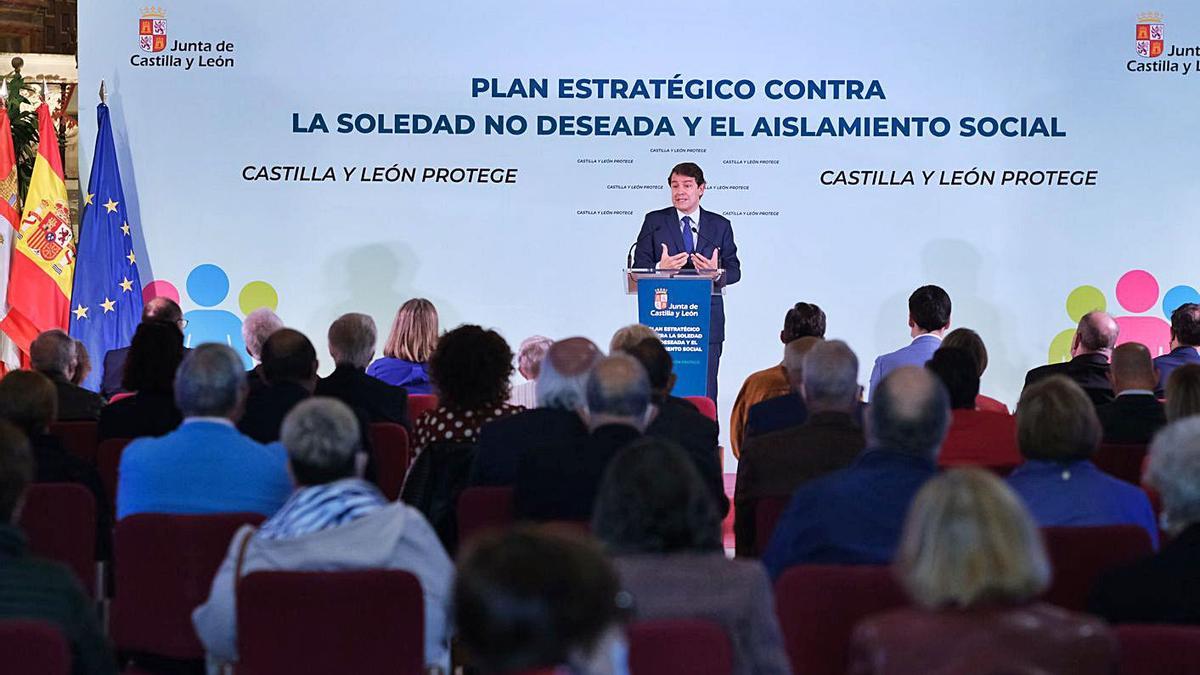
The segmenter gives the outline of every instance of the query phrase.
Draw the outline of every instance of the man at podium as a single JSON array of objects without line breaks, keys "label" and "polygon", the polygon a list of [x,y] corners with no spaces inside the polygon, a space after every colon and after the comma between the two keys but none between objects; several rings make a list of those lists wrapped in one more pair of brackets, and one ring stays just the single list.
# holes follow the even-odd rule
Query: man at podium
[{"label": "man at podium", "polygon": [[[676,165],[670,172],[668,181],[673,206],[647,213],[636,241],[633,264],[635,268],[722,270],[721,275],[713,282],[721,286],[735,283],[741,278],[740,267],[730,221],[719,214],[700,208],[699,203],[705,189],[705,180],[702,169],[696,163],[687,162]],[[724,337],[723,295],[715,294],[711,298],[707,394],[713,401],[717,401],[717,375]]]}]

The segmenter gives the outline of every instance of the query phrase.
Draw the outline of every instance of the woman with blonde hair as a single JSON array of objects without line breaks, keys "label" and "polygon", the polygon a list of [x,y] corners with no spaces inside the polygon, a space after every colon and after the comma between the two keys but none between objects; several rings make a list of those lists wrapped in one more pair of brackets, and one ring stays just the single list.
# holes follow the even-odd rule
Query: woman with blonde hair
[{"label": "woman with blonde hair", "polygon": [[1111,673],[1115,665],[1116,642],[1108,628],[1097,619],[1038,602],[1050,579],[1050,565],[1038,529],[1015,493],[996,477],[980,469],[953,469],[931,480],[921,489],[909,510],[894,570],[916,606],[884,613],[860,623],[853,636],[850,673],[900,675],[935,672],[996,672]]},{"label": "woman with blonde hair", "polygon": [[428,362],[437,344],[439,322],[437,309],[428,299],[414,298],[407,301],[398,309],[388,338],[383,347],[383,357],[371,363],[366,373],[391,385],[403,387],[411,394],[432,394],[432,386],[427,367]]}]

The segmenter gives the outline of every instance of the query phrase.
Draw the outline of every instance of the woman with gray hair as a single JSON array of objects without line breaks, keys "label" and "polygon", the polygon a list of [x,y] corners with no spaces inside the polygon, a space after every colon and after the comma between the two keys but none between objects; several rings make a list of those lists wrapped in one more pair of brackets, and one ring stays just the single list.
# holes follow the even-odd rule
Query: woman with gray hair
[{"label": "woman with gray hair", "polygon": [[[1158,433],[1151,444],[1145,482],[1159,493],[1162,503],[1161,524],[1170,538],[1156,555],[1111,572],[1099,580],[1089,601],[1089,610],[1113,622],[1200,624],[1200,417],[1189,417],[1169,425]],[[1191,366],[1183,366],[1172,373],[1171,380],[1182,370]]]},{"label": "woman with gray hair", "polygon": [[1036,601],[1049,584],[1050,566],[1038,529],[1016,495],[1000,479],[980,469],[953,469],[925,483],[910,507],[895,564],[896,575],[916,605],[869,618],[855,629],[851,647],[851,674],[914,675],[933,672],[989,672],[1110,674],[1115,666],[1116,641],[1101,621]]},{"label": "woman with gray hair", "polygon": [[520,344],[517,354],[517,370],[525,381],[512,386],[508,403],[531,409],[537,407],[538,403],[536,394],[537,382],[540,375],[541,364],[554,340],[538,334],[524,339]]}]

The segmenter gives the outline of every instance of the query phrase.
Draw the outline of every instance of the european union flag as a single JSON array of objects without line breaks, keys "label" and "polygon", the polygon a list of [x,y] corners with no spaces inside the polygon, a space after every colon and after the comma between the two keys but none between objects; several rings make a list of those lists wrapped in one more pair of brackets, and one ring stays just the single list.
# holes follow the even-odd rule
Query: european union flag
[{"label": "european union flag", "polygon": [[98,105],[98,131],[88,187],[84,200],[72,297],[69,334],[85,344],[94,367],[82,385],[95,392],[100,388],[103,358],[107,351],[129,345],[140,319],[143,305],[142,289],[133,248],[132,230],[128,220],[107,105]]}]

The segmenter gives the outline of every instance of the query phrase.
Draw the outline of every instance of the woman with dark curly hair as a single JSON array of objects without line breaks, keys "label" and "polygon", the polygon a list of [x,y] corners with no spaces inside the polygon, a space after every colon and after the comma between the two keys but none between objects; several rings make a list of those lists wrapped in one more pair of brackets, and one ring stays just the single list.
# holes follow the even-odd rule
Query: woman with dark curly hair
[{"label": "woman with dark curly hair", "polygon": [[139,325],[134,335],[125,365],[122,381],[123,391],[136,392],[131,396],[112,402],[101,410],[98,427],[100,439],[115,438],[135,438],[145,436],[161,436],[177,428],[183,419],[174,402],[173,385],[176,371],[185,354],[182,333],[175,324],[156,322],[145,322]]}]

